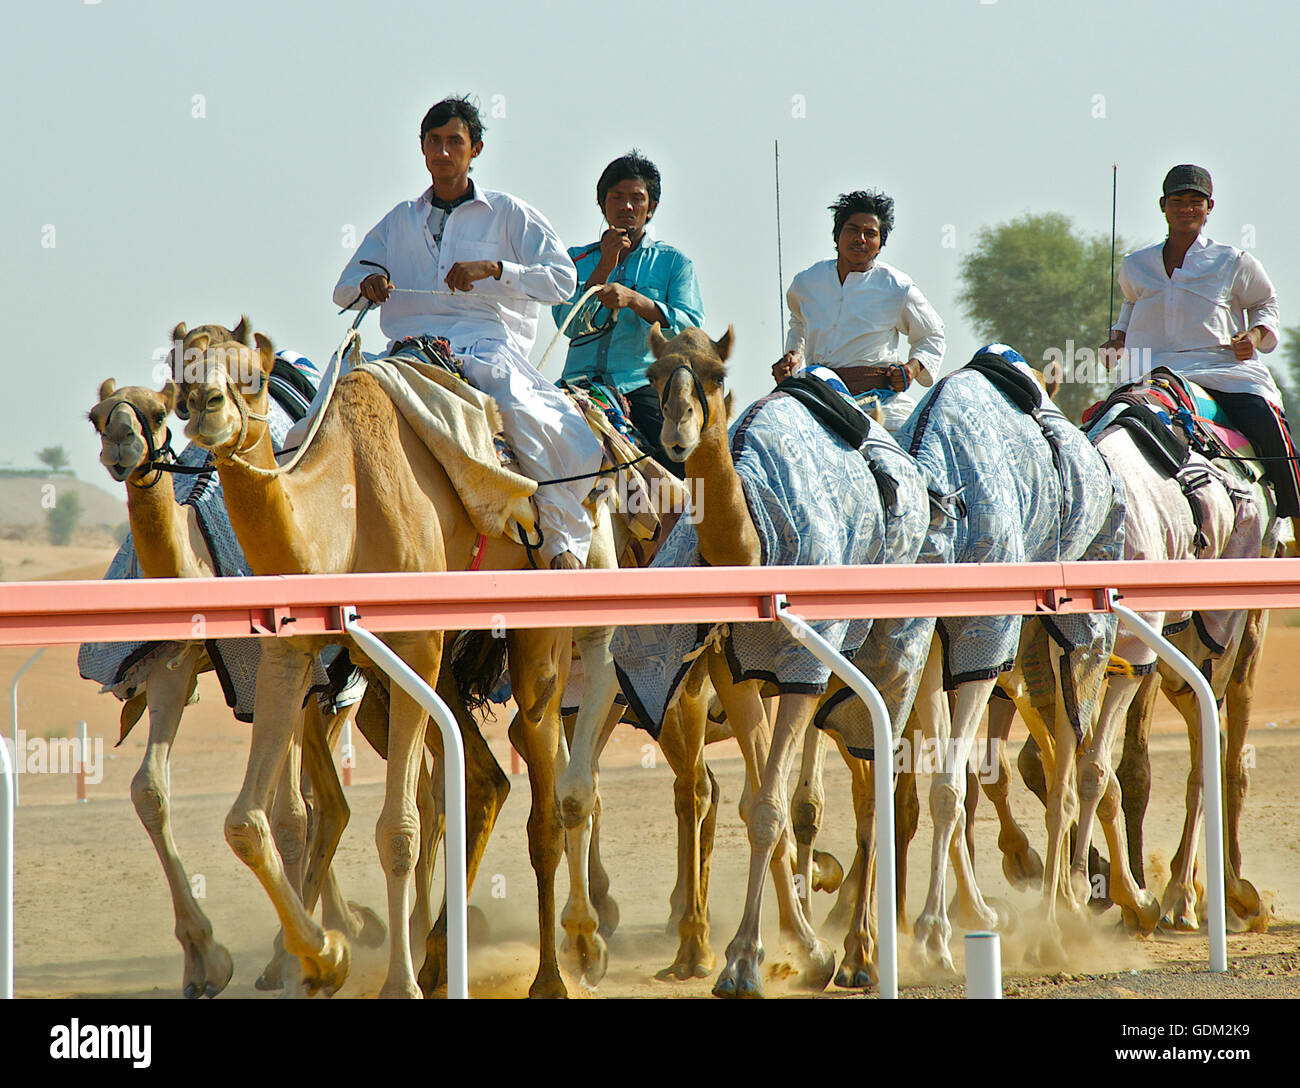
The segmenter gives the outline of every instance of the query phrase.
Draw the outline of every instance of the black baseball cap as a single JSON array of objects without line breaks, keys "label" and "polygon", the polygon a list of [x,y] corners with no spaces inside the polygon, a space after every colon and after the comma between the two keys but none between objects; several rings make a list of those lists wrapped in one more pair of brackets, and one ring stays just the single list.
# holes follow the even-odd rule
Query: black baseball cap
[{"label": "black baseball cap", "polygon": [[1163,195],[1167,196],[1182,191],[1192,191],[1212,199],[1212,182],[1209,172],[1202,167],[1188,164],[1174,166],[1166,176],[1163,183]]}]

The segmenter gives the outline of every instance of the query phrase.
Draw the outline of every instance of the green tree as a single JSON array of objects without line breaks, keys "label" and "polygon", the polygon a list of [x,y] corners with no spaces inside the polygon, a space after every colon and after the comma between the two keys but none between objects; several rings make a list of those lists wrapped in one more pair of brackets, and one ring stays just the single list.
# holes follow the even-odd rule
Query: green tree
[{"label": "green tree", "polygon": [[[1086,235],[1075,231],[1069,218],[1057,213],[1027,214],[1009,222],[979,230],[973,250],[962,259],[960,272],[963,288],[957,299],[982,339],[1007,343],[1021,353],[1032,367],[1057,370],[1063,384],[1054,399],[1067,416],[1078,420],[1083,409],[1105,395],[1109,377],[1098,361],[1096,348],[1108,338],[1108,323],[1111,246],[1109,234]],[[1116,271],[1126,246],[1120,239],[1116,241]],[[1114,306],[1117,317],[1121,299],[1116,288]]]},{"label": "green tree", "polygon": [[68,452],[62,446],[46,447],[36,453],[37,458],[53,472],[60,472],[69,462]]},{"label": "green tree", "polygon": [[83,505],[78,494],[70,490],[57,497],[56,503],[48,512],[50,540],[55,545],[67,545],[83,511]]}]

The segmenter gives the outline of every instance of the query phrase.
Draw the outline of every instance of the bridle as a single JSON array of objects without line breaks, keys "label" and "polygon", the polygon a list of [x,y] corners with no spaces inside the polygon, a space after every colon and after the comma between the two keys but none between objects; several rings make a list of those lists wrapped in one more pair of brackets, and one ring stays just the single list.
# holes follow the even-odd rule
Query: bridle
[{"label": "bridle", "polygon": [[666,414],[666,399],[674,377],[681,371],[685,371],[690,375],[696,395],[702,406],[702,415],[701,432],[708,428],[710,417],[710,412],[707,396],[702,382],[694,370],[689,364],[684,363],[679,365],[671,371],[664,382],[663,391],[660,396],[660,410]]},{"label": "bridle", "polygon": [[[200,471],[207,471],[222,464],[233,463],[256,475],[275,476],[279,474],[279,468],[267,469],[253,465],[240,455],[252,452],[270,433],[265,429],[249,447],[244,447],[250,421],[269,422],[269,414],[250,412],[242,394],[232,380],[228,370],[222,367],[222,373],[227,395],[239,412],[240,420],[239,434],[227,453],[222,453],[212,450],[212,463]],[[263,385],[267,382],[264,376]]]}]

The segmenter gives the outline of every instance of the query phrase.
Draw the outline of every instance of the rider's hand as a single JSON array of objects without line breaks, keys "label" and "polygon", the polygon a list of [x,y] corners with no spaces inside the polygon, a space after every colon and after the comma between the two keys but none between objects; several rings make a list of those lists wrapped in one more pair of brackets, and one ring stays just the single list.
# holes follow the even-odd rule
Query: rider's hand
[{"label": "rider's hand", "polygon": [[385,302],[388,298],[393,285],[383,273],[375,273],[366,277],[360,285],[361,294],[372,303],[379,304]]},{"label": "rider's hand", "polygon": [[1120,332],[1112,335],[1099,349],[1099,359],[1108,370],[1113,370],[1118,364],[1124,352],[1126,337],[1124,333]]},{"label": "rider's hand", "polygon": [[601,258],[599,263],[611,267],[617,263],[632,247],[627,232],[621,229],[611,227],[604,232],[601,238],[600,245]]},{"label": "rider's hand", "polygon": [[772,367],[773,380],[779,382],[790,376],[804,364],[804,357],[800,351],[791,351],[785,353]]},{"label": "rider's hand", "polygon": [[1242,332],[1231,338],[1230,344],[1237,360],[1246,361],[1254,357],[1257,342],[1250,332]]},{"label": "rider's hand", "polygon": [[501,261],[468,261],[455,263],[449,271],[444,282],[451,291],[470,291],[474,282],[488,278],[499,279],[502,271]]},{"label": "rider's hand", "polygon": [[631,308],[639,296],[638,293],[622,284],[614,283],[603,286],[594,296],[600,305],[612,312],[625,308]]}]

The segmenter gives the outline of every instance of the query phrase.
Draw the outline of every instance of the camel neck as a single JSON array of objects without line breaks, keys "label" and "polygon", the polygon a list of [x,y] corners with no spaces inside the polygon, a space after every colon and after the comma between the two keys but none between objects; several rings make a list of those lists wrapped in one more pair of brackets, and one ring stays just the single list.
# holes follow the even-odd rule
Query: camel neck
[{"label": "camel neck", "polygon": [[730,450],[726,426],[726,407],[719,391],[709,399],[710,424],[686,461],[687,476],[700,482],[696,492],[701,508],[698,512],[697,533],[701,557],[710,565],[752,566],[761,563],[761,550],[745,496]]},{"label": "camel neck", "polygon": [[195,565],[188,544],[188,528],[184,513],[176,502],[172,476],[164,472],[158,482],[150,486],[142,486],[133,479],[127,483],[128,517],[137,558],[146,577],[182,577],[194,572],[186,568]]}]

